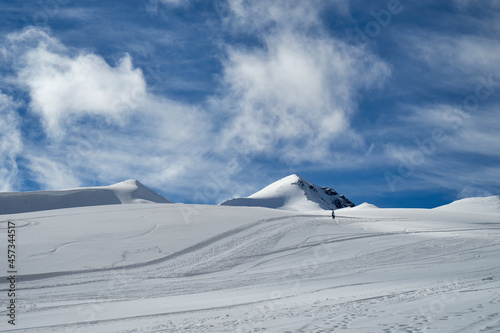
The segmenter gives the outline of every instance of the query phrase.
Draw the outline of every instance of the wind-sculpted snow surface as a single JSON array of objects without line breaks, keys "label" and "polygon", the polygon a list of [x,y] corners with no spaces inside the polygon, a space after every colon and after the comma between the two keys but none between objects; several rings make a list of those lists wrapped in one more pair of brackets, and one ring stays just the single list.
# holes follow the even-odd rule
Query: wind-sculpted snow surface
[{"label": "wind-sculpted snow surface", "polygon": [[64,190],[50,191],[14,192],[8,192],[0,193],[0,214],[12,214],[36,211],[89,206],[117,204],[138,203],[170,203],[170,201],[145,186],[136,180],[128,180],[109,186],[80,188]]},{"label": "wind-sculpted snow surface", "polygon": [[311,183],[295,174],[293,174],[275,182],[246,198],[235,198],[221,203],[221,205],[228,206],[252,206],[273,208],[297,211],[302,211],[322,209],[329,210],[338,209],[346,207],[354,207],[355,205],[343,195],[341,195],[331,188],[325,187],[320,187]]},{"label": "wind-sculpted snow surface", "polygon": [[[235,207],[171,204],[130,205],[126,204],[65,209],[3,216],[0,225],[1,244],[5,244],[8,223],[17,225],[18,277],[17,321],[15,326],[7,324],[6,307],[1,308],[0,332],[306,332],[498,332],[500,328],[500,269],[498,262],[500,251],[500,214],[414,209],[363,209],[341,210],[334,221],[324,209],[308,213],[253,207]],[[6,295],[8,280],[0,275],[0,289]]]}]

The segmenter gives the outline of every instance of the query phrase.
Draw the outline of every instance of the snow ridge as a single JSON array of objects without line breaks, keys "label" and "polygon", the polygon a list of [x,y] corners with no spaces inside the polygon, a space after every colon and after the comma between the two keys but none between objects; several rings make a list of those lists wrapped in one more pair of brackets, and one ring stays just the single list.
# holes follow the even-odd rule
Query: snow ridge
[{"label": "snow ridge", "polygon": [[78,207],[117,204],[144,203],[172,203],[159,194],[146,187],[138,181],[132,179],[108,186],[78,188],[65,190],[43,191],[19,192],[10,192],[0,193],[0,214],[12,214],[36,211]]}]

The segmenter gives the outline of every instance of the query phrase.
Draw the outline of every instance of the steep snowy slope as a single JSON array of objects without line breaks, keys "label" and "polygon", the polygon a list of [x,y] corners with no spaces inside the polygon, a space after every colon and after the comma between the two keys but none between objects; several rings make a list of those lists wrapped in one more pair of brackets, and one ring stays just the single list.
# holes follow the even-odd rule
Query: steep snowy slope
[{"label": "steep snowy slope", "polygon": [[0,193],[0,214],[10,214],[44,210],[89,206],[115,204],[140,203],[171,203],[166,198],[148,188],[136,180],[128,180],[109,186],[80,188],[64,190],[50,191],[16,192],[8,192]]},{"label": "steep snowy slope", "polygon": [[355,206],[352,202],[332,189],[325,187],[320,187],[311,183],[295,174],[293,174],[275,182],[246,198],[233,198],[220,204],[226,206],[254,206],[283,209],[287,210],[302,211],[324,209],[329,210]]},{"label": "steep snowy slope", "polygon": [[490,213],[500,213],[500,196],[490,196],[488,197],[474,197],[462,199],[453,202],[449,204],[437,207],[434,209],[441,210],[451,210],[460,211]]}]

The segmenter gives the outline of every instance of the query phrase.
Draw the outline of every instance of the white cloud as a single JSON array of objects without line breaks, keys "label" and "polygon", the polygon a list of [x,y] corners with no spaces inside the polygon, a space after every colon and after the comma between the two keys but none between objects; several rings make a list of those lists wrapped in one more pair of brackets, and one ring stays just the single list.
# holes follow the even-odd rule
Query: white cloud
[{"label": "white cloud", "polygon": [[189,0],[147,0],[146,8],[147,12],[153,15],[158,15],[162,4],[167,6],[170,7],[184,7],[189,5],[191,1]]},{"label": "white cloud", "polygon": [[9,36],[11,57],[21,59],[15,63],[20,83],[27,89],[31,98],[30,109],[41,115],[48,136],[44,143],[30,142],[23,153],[26,167],[41,186],[48,189],[74,187],[93,180],[100,184],[131,178],[137,178],[161,187],[176,183],[177,188],[186,187],[188,181],[198,182],[217,162],[204,162],[204,157],[213,147],[212,122],[202,108],[173,101],[148,92],[141,70],[133,68],[131,58],[127,55],[114,67],[106,63],[102,57],[79,50],[70,50],[47,32],[32,28]]},{"label": "white cloud", "polygon": [[189,1],[183,0],[160,0],[164,3],[174,5],[180,5],[180,4],[188,2]]},{"label": "white cloud", "polygon": [[[423,190],[432,184],[441,189],[446,188],[462,196],[498,191],[498,168],[493,166],[500,156],[500,142],[498,110],[500,106],[497,98],[500,91],[500,66],[498,60],[500,45],[498,39],[493,37],[499,31],[498,16],[491,10],[491,17],[481,20],[474,16],[460,16],[461,32],[451,31],[437,31],[418,28],[403,30],[399,35],[398,40],[408,53],[408,58],[419,77],[409,79],[421,82],[414,86],[423,92],[422,98],[413,102],[413,106],[400,104],[398,117],[392,117],[389,126],[376,126],[376,133],[372,134],[373,140],[389,142],[386,146],[385,154],[389,170],[398,176],[408,174],[397,185],[398,190]],[[456,1],[464,6],[473,5],[468,1]],[[485,2],[483,11],[493,4]],[[454,25],[458,16],[453,15]]]},{"label": "white cloud", "polygon": [[[381,84],[390,75],[390,69],[385,63],[365,49],[352,46],[322,33],[316,9],[313,5],[296,2],[261,2],[257,4],[240,1],[232,1],[234,19],[243,27],[251,26],[256,29],[268,25],[274,27],[256,32],[263,42],[263,47],[249,48],[228,47],[228,59],[224,63],[224,79],[227,90],[224,97],[224,107],[231,109],[232,119],[223,134],[223,146],[239,145],[239,150],[261,153],[278,152],[278,156],[298,162],[305,160],[323,158],[334,145],[340,146],[350,139],[352,144],[362,139],[350,129],[350,118],[356,110],[358,93],[365,88]],[[317,28],[313,34],[299,27],[313,28]]]},{"label": "white cloud", "polygon": [[[203,162],[203,156],[211,147],[209,142],[212,142],[210,121],[200,108],[187,106],[157,97],[150,97],[132,117],[130,123],[119,130],[109,129],[104,125],[99,131],[100,137],[96,135],[97,139],[89,140],[91,145],[100,149],[91,151],[86,167],[103,180],[110,179],[122,178],[132,174],[143,179],[147,178],[161,184],[166,184],[181,178],[189,178],[191,173],[195,174],[195,168],[204,173],[211,166],[211,162]],[[85,127],[79,130],[85,132]]]},{"label": "white cloud", "polygon": [[[324,158],[344,143],[362,142],[362,138],[349,128],[350,117],[356,110],[357,95],[363,88],[377,85],[389,75],[388,66],[365,49],[354,47],[330,37],[325,32],[310,34],[299,29],[313,26],[321,31],[317,9],[311,4],[281,2],[277,4],[270,2],[266,4],[240,3],[249,20],[241,20],[240,26],[255,24],[253,31],[263,41],[264,47],[248,49],[227,46],[228,56],[224,64],[224,86],[228,90],[212,105],[220,110],[212,117],[200,106],[183,104],[148,93],[141,69],[133,67],[131,58],[126,55],[116,65],[109,65],[100,55],[68,48],[46,31],[33,28],[9,35],[10,53],[19,59],[15,64],[19,81],[29,91],[31,110],[42,116],[48,137],[44,148],[32,142],[26,155],[27,167],[44,188],[74,187],[92,180],[107,183],[133,177],[190,197],[192,184],[212,186],[206,175],[212,170],[223,170],[228,160],[239,153],[267,153],[275,149],[280,158],[296,161]],[[259,31],[258,26],[264,21],[274,26],[277,21],[276,29]],[[224,196],[223,189],[219,186],[220,193],[214,196]],[[236,9],[237,0],[230,4]],[[216,134],[216,127],[224,128]]]},{"label": "white cloud", "polygon": [[[498,61],[498,54],[500,54],[500,40],[486,35],[454,34],[437,33],[433,31],[418,30],[402,32],[400,39],[409,45],[407,51],[410,58],[422,62],[432,70],[427,74],[431,75],[433,84],[455,89],[463,89],[477,83],[478,78],[492,74],[497,78],[500,77],[500,65]],[[483,27],[477,28],[492,30],[494,34],[500,32],[500,25],[492,21],[486,21]]]},{"label": "white cloud", "polygon": [[16,178],[18,170],[16,159],[22,150],[22,141],[19,128],[20,120],[15,110],[16,106],[12,98],[4,94],[0,90],[0,191],[12,191],[16,182]]},{"label": "white cloud", "polygon": [[83,184],[74,171],[67,166],[64,159],[54,159],[53,156],[47,156],[46,152],[41,152],[39,151],[34,154],[26,154],[25,158],[29,161],[27,166],[33,175],[36,181],[43,189],[52,190],[75,188],[80,186]]},{"label": "white cloud", "polygon": [[302,30],[304,28],[309,28],[320,25],[318,15],[323,5],[321,1],[313,0],[307,2],[294,0],[263,0],[259,1],[243,0],[228,0],[228,4],[231,10],[231,18],[233,27],[244,30],[246,32],[252,31],[254,32],[263,31],[267,28],[273,28],[279,31],[286,29]]},{"label": "white cloud", "polygon": [[72,56],[69,51],[55,39],[42,31],[33,28],[10,36],[11,41],[28,44],[29,48],[24,49],[18,64],[20,82],[28,87],[30,93],[32,110],[42,115],[48,134],[61,135],[61,123],[72,118],[88,114],[104,116],[114,121],[119,121],[125,111],[135,108],[142,102],[146,93],[146,84],[141,70],[133,68],[130,56],[125,55],[114,68],[108,64],[100,57],[94,54],[81,52]]},{"label": "white cloud", "polygon": [[83,184],[108,184],[131,178],[136,178],[149,185],[167,192],[185,196],[192,200],[193,194],[192,184],[204,184],[207,174],[212,170],[223,169],[223,162],[204,159],[213,141],[210,123],[202,110],[193,106],[188,106],[150,95],[140,109],[131,112],[129,121],[120,126],[114,126],[99,118],[67,128],[64,136],[50,139],[43,147],[33,142],[24,154],[26,166],[43,189],[58,189],[79,186]]},{"label": "white cloud", "polygon": [[471,0],[453,0],[457,8],[466,11],[464,10],[469,10],[471,5],[479,5],[484,8],[500,8],[500,4],[498,1],[494,0],[484,0],[480,2],[475,1]]},{"label": "white cloud", "polygon": [[447,138],[440,144],[445,151],[463,154],[464,153],[482,154],[487,156],[500,158],[500,134],[498,130],[500,127],[500,120],[497,113],[500,105],[481,105],[475,113],[467,112],[460,108],[449,105],[442,105],[434,108],[431,106],[427,108],[415,108],[415,113],[412,118],[427,117],[426,121],[429,129],[442,129]]},{"label": "white cloud", "polygon": [[400,118],[388,131],[378,131],[381,139],[391,143],[386,144],[384,152],[387,170],[390,174],[386,189],[413,191],[427,190],[431,187],[446,189],[456,193],[457,197],[488,195],[495,192],[500,184],[500,171],[495,163],[500,157],[500,134],[498,130],[500,123],[497,113],[498,105],[486,102],[473,113],[467,112],[456,106],[445,104],[418,106],[410,106],[408,115]]},{"label": "white cloud", "polygon": [[[390,74],[389,66],[366,49],[353,46],[330,36],[324,31],[315,2],[253,2],[231,1],[233,25],[252,33],[261,43],[260,47],[242,48],[226,44],[227,56],[223,62],[223,89],[220,98],[212,98],[211,110],[219,110],[212,116],[200,106],[179,103],[148,93],[141,69],[133,67],[131,58],[126,56],[116,64],[109,64],[99,55],[69,48],[61,43],[48,32],[33,28],[9,36],[10,52],[19,59],[15,64],[20,82],[29,92],[31,110],[41,116],[49,137],[42,147],[33,142],[25,155],[26,165],[44,188],[74,187],[93,178],[101,184],[133,177],[189,197],[192,184],[213,184],[206,176],[212,170],[223,170],[229,158],[240,155],[239,165],[250,154],[272,154],[276,159],[296,162],[330,160],[333,152],[340,157],[349,147],[362,144],[363,137],[350,128],[351,117],[357,110],[357,98],[365,88],[381,85]],[[93,132],[92,139],[86,134]],[[349,155],[348,160],[357,159]]]},{"label": "white cloud", "polygon": [[440,66],[452,67],[461,71],[466,72],[476,71],[483,68],[498,68],[498,55],[500,51],[500,44],[498,40],[494,40],[487,38],[475,36],[465,36],[455,37],[443,35],[426,38],[427,42],[419,44],[420,49],[423,57],[432,67],[436,68]]}]

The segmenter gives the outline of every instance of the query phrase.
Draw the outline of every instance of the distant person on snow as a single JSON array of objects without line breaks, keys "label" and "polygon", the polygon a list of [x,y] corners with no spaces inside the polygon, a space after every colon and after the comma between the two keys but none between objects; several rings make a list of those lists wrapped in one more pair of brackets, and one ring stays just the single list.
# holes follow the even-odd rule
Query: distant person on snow
[{"label": "distant person on snow", "polygon": [[332,219],[335,219],[335,215],[334,210],[332,210],[332,214],[330,215],[332,215]]}]

